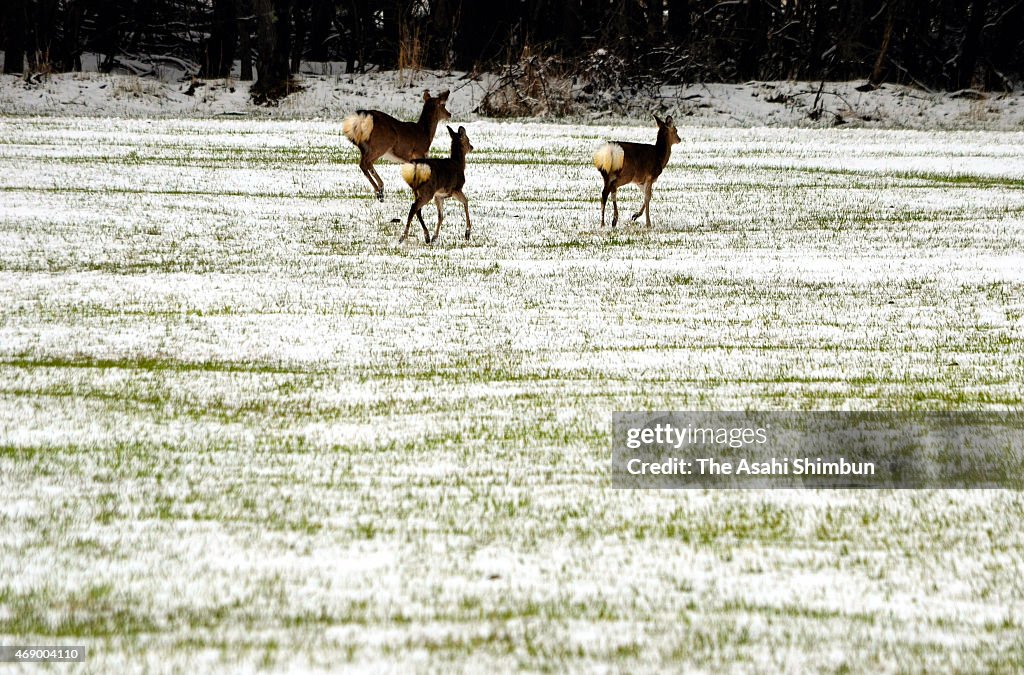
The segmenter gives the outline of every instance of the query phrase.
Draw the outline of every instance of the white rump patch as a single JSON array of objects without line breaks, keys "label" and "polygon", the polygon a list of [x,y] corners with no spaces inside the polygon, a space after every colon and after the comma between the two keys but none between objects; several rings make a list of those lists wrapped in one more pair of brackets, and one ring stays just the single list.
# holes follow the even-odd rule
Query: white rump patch
[{"label": "white rump patch", "polygon": [[606,143],[595,152],[593,160],[596,167],[603,172],[607,174],[612,174],[617,172],[622,168],[624,160],[624,149],[617,143]]},{"label": "white rump patch", "polygon": [[343,134],[354,144],[359,145],[369,139],[373,129],[373,116],[365,113],[360,114],[356,113],[347,117],[343,121]]},{"label": "white rump patch", "polygon": [[407,163],[402,165],[400,170],[403,180],[408,184],[415,189],[428,181],[431,176],[431,171],[430,166],[424,163]]}]

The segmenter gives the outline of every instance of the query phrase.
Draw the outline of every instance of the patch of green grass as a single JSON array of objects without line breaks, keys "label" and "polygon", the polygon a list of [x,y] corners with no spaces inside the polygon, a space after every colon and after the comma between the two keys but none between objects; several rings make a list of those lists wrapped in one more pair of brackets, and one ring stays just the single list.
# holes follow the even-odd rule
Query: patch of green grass
[{"label": "patch of green grass", "polygon": [[33,356],[19,356],[15,357],[0,358],[0,367],[6,367],[27,369],[44,368],[93,369],[119,369],[148,371],[203,372],[223,372],[281,374],[307,374],[318,371],[267,363],[227,362],[215,361],[190,362],[148,357],[109,359],[87,357]]},{"label": "patch of green grass", "polygon": [[140,611],[137,599],[118,593],[111,584],[95,584],[78,591],[62,592],[48,586],[35,591],[15,591],[8,587],[0,587],[0,607],[6,608],[5,615],[0,613],[0,634],[14,635],[22,639],[49,637],[62,638],[96,638],[132,636],[157,631],[157,626],[148,615]]}]

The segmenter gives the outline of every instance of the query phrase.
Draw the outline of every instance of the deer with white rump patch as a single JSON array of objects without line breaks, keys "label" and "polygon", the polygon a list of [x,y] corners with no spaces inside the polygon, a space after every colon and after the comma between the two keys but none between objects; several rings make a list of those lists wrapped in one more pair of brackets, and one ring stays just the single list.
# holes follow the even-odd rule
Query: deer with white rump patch
[{"label": "deer with white rump patch", "polygon": [[649,208],[653,185],[663,171],[669,160],[672,145],[681,142],[671,115],[663,121],[654,115],[659,128],[655,145],[627,142],[609,142],[599,148],[594,155],[594,163],[605,181],[601,199],[601,226],[605,224],[605,210],[607,199],[611,195],[614,210],[611,226],[615,227],[618,221],[617,191],[620,186],[636,183],[644,192],[643,206],[632,217],[633,222],[646,213],[646,226],[651,227]]},{"label": "deer with white rump patch", "polygon": [[[418,218],[424,233],[426,243],[437,242],[443,218],[443,200],[449,197],[453,197],[462,204],[465,210],[466,223],[465,238],[470,239],[471,224],[467,198],[462,191],[465,181],[466,155],[473,150],[464,127],[460,126],[457,132],[449,126],[447,130],[452,139],[450,158],[421,159],[405,164],[401,168],[401,175],[414,191],[414,202],[409,212],[404,232],[399,241],[404,242],[408,236],[411,224],[414,216]],[[438,222],[432,239],[422,216],[422,208],[433,199],[438,212]]]},{"label": "deer with white rump patch", "polygon": [[424,91],[422,112],[417,122],[404,122],[378,110],[359,110],[343,120],[343,133],[361,152],[359,167],[370,182],[378,200],[384,201],[383,182],[373,165],[381,157],[396,162],[408,162],[427,156],[438,125],[443,120],[451,119],[451,115],[445,106],[450,93],[446,90],[436,97],[431,97],[429,91]]}]

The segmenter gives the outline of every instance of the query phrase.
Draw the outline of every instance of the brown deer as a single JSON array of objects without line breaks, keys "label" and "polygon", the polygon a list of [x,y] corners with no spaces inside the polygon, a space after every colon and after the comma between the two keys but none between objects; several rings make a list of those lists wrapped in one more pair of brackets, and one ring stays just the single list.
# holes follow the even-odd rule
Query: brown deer
[{"label": "brown deer", "polygon": [[[467,198],[462,191],[465,181],[466,155],[473,150],[464,127],[460,126],[457,132],[447,127],[451,140],[451,152],[449,158],[421,159],[405,164],[401,168],[401,175],[414,191],[414,201],[409,213],[405,230],[399,241],[404,242],[408,236],[413,217],[416,216],[421,224],[426,243],[437,242],[443,218],[443,200],[451,196],[464,205],[466,220],[465,239],[470,239],[471,224]],[[439,219],[432,239],[422,216],[422,208],[433,199],[437,208]]]},{"label": "brown deer", "polygon": [[594,163],[605,181],[601,199],[601,227],[605,222],[605,210],[607,199],[611,195],[614,209],[611,227],[615,227],[618,221],[617,191],[620,186],[636,183],[644,192],[643,206],[631,217],[634,222],[642,215],[646,213],[646,226],[651,227],[651,220],[649,210],[653,184],[661,174],[669,160],[672,145],[681,142],[671,115],[663,121],[654,115],[659,128],[656,143],[652,145],[629,142],[609,142],[599,148],[594,154]]},{"label": "brown deer", "polygon": [[361,151],[360,168],[370,182],[378,200],[384,201],[383,182],[373,165],[381,157],[396,162],[408,162],[427,156],[439,122],[452,118],[445,106],[450,94],[447,90],[432,98],[426,89],[423,94],[423,107],[418,122],[404,122],[378,110],[359,110],[343,120],[343,133]]}]

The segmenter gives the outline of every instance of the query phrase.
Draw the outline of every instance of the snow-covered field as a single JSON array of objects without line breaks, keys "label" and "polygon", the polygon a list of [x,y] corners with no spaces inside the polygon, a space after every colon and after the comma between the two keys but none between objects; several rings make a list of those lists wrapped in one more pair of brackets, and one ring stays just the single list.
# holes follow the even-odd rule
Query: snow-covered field
[{"label": "snow-covered field", "polygon": [[[54,74],[28,82],[15,75],[0,75],[0,114],[137,118],[201,118],[223,116],[248,116],[275,119],[332,119],[358,108],[376,108],[404,118],[417,118],[421,104],[420,93],[425,87],[434,92],[452,90],[449,108],[460,120],[477,119],[476,111],[488,90],[495,86],[496,76],[486,73],[471,77],[459,72],[424,71],[315,74],[329,64],[310,64],[300,80],[302,90],[282,100],[277,107],[263,107],[252,104],[249,91],[251,83],[225,79],[192,82],[165,74],[165,79],[85,72]],[[847,127],[888,129],[1024,131],[1024,92],[928,92],[917,88],[887,83],[873,91],[859,91],[864,82],[783,82],[707,83],[664,87],[652,97],[630,99],[631,110],[622,118],[607,110],[594,111],[578,110],[576,121],[588,124],[626,122],[641,116],[650,122],[649,112],[672,114],[688,126],[719,127],[830,127],[840,122]],[[821,113],[812,119],[815,108]]]},{"label": "snow-covered field", "polygon": [[[598,228],[599,176],[589,164],[592,149],[605,137],[651,141],[651,128],[472,122],[467,185],[475,237],[465,243],[461,210],[451,203],[440,243],[396,243],[410,200],[394,165],[381,164],[387,201],[375,203],[336,121],[293,121],[5,117],[0,129],[0,643],[88,644],[88,671],[332,670],[735,671],[1014,671],[1024,668],[1024,495],[1006,491],[615,491],[610,488],[610,413],[630,409],[1020,409],[1024,387],[1024,133],[686,128],[652,201],[654,227]],[[640,202],[635,188],[619,195],[626,215]]]}]

